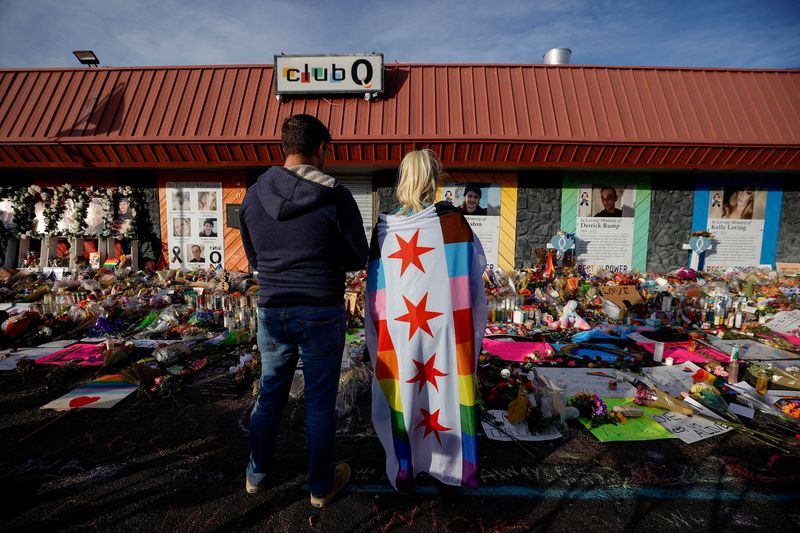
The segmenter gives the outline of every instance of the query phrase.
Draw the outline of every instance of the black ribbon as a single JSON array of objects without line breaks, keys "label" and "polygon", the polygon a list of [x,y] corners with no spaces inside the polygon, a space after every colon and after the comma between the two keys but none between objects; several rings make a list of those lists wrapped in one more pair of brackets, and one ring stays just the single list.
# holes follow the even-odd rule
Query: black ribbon
[{"label": "black ribbon", "polygon": [[176,246],[172,248],[173,255],[172,262],[177,261],[177,262],[182,264],[183,262],[180,256],[181,255],[181,251],[180,247]]}]

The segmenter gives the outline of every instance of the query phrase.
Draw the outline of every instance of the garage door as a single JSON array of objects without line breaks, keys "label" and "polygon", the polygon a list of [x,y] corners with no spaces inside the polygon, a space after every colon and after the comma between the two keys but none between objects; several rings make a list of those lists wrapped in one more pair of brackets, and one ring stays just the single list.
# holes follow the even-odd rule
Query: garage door
[{"label": "garage door", "polygon": [[372,182],[370,176],[334,176],[338,182],[346,187],[351,191],[358,206],[361,214],[367,239],[369,241],[371,236],[373,224],[373,205]]}]

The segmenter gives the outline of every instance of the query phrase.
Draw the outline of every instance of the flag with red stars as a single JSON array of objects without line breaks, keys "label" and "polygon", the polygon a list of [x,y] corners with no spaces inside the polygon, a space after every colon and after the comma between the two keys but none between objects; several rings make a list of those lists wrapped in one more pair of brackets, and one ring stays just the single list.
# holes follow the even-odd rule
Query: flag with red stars
[{"label": "flag with red stars", "polygon": [[373,423],[386,452],[387,475],[393,486],[404,493],[412,489],[416,475],[424,471],[446,484],[475,487],[478,483],[474,373],[487,317],[482,275],[486,263],[482,246],[460,211],[448,203],[439,203],[411,216],[381,215],[374,229],[368,267],[366,333],[374,370],[373,391]]}]

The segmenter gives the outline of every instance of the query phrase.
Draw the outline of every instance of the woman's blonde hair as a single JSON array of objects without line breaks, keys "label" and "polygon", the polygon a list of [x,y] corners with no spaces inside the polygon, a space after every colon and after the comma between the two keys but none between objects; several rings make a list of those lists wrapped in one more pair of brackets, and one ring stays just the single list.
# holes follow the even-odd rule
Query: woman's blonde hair
[{"label": "woman's blonde hair", "polygon": [[729,218],[732,213],[737,209],[738,199],[741,193],[746,191],[751,193],[751,195],[747,205],[743,211],[742,218],[747,219],[752,219],[754,209],[755,189],[751,187],[746,187],[735,191],[731,194],[728,201],[723,208],[723,218]]},{"label": "woman's blonde hair", "polygon": [[435,197],[438,177],[441,171],[441,164],[434,152],[429,149],[409,152],[403,159],[399,168],[399,177],[396,192],[397,199],[402,206],[419,211],[423,209],[425,203],[432,203]]}]

